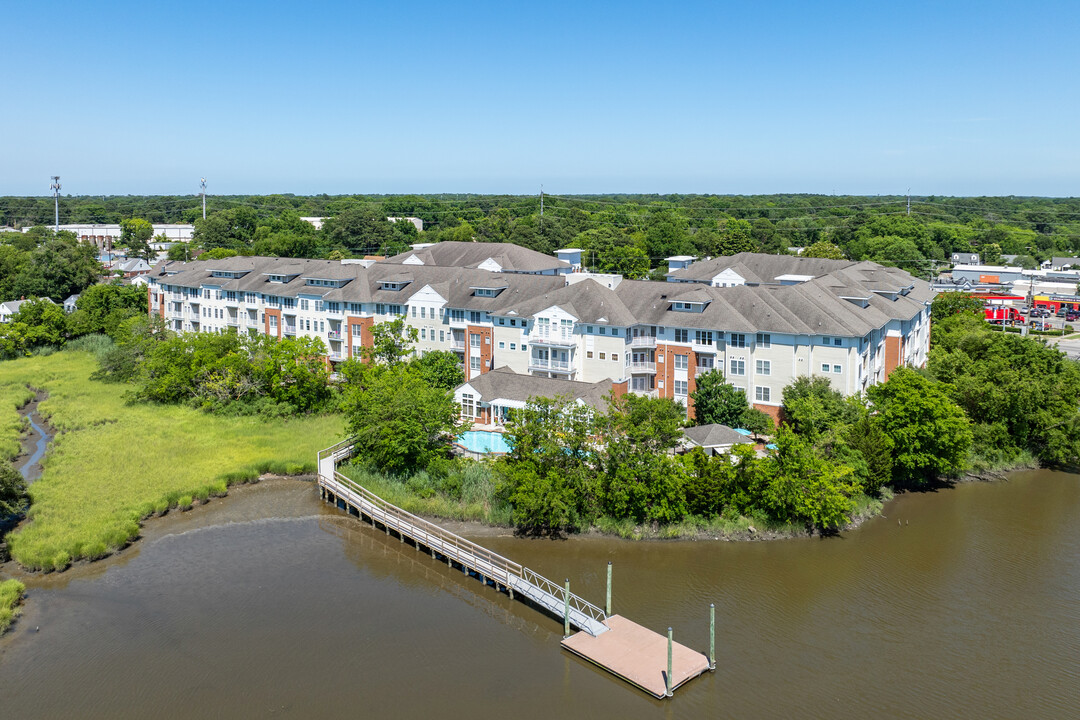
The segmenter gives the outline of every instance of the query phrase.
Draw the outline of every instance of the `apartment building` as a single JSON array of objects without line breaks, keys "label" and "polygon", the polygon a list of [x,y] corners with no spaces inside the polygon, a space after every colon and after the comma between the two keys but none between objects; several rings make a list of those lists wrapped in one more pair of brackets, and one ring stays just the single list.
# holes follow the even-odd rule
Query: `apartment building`
[{"label": "apartment building", "polygon": [[[371,345],[370,325],[399,317],[418,331],[417,353],[446,349],[458,354],[468,382],[498,367],[523,375],[595,384],[605,382],[634,393],[677,399],[692,410],[691,394],[701,373],[719,370],[759,408],[777,417],[783,388],[798,376],[822,375],[844,394],[853,394],[883,380],[899,364],[924,365],[928,348],[930,286],[902,271],[870,263],[749,254],[685,264],[668,275],[671,282],[626,281],[604,285],[591,278],[573,281],[549,260],[516,260],[516,271],[488,269],[487,258],[509,258],[521,248],[488,244],[480,250],[450,248],[458,267],[438,265],[431,247],[372,264],[340,261],[237,257],[214,261],[165,263],[149,277],[150,308],[177,331],[240,331],[321,338],[331,363],[359,355],[362,346]],[[484,246],[480,242],[448,245]]]}]

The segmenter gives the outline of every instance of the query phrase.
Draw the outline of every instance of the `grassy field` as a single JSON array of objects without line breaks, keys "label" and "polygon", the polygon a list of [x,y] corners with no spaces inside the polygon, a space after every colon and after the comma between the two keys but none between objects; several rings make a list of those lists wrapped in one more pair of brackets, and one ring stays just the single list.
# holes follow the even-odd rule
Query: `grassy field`
[{"label": "grassy field", "polygon": [[0,581],[0,636],[10,627],[14,619],[19,613],[19,606],[25,587],[22,583],[16,580]]},{"label": "grassy field", "polygon": [[339,415],[271,421],[256,417],[218,417],[184,407],[127,404],[127,386],[103,383],[89,379],[97,365],[93,354],[82,352],[64,352],[0,363],[0,452],[7,452],[23,427],[13,409],[33,396],[25,387],[44,389],[49,395],[39,409],[58,432],[45,458],[43,478],[31,486],[30,522],[8,537],[11,556],[28,569],[60,570],[79,558],[99,559],[137,538],[142,518],[177,507],[185,508],[209,496],[224,494],[228,485],[252,479],[263,472],[291,474],[314,471],[316,451],[339,440],[343,425]]}]

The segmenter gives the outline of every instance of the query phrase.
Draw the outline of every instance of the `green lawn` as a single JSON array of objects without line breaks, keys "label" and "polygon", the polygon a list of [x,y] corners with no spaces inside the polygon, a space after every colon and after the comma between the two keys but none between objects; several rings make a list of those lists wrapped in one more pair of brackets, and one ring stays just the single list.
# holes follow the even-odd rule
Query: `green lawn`
[{"label": "green lawn", "polygon": [[314,471],[316,452],[340,439],[344,423],[339,415],[270,421],[257,417],[220,417],[184,407],[127,403],[128,386],[90,380],[97,365],[93,355],[82,352],[61,353],[0,363],[0,451],[6,451],[22,427],[10,409],[27,400],[27,385],[49,392],[39,409],[58,432],[46,457],[43,478],[31,486],[30,523],[8,537],[11,554],[23,566],[34,569],[62,569],[75,559],[103,557],[139,536],[139,522],[149,515],[225,492],[227,485],[252,479],[262,472],[297,473]]}]

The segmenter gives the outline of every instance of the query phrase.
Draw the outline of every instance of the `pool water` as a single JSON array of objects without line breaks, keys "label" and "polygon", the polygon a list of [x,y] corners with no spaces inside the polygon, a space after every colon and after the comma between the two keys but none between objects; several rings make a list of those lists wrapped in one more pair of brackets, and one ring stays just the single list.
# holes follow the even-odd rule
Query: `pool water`
[{"label": "pool water", "polygon": [[457,443],[469,451],[476,453],[509,453],[511,449],[502,433],[487,431],[467,431],[458,437]]}]

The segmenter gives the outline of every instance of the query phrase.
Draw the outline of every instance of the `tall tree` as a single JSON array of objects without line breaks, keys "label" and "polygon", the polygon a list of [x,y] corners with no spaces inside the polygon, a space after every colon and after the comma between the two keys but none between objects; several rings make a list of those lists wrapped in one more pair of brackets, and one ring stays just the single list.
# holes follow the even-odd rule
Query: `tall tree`
[{"label": "tall tree", "polygon": [[745,392],[727,383],[721,370],[715,369],[697,377],[696,388],[690,395],[694,402],[694,412],[695,422],[700,425],[716,423],[734,427],[740,427],[749,408]]},{"label": "tall tree", "polygon": [[867,393],[880,420],[882,430],[891,438],[895,448],[894,477],[903,486],[923,487],[939,476],[955,476],[964,470],[968,451],[972,443],[972,431],[967,416],[949,397],[943,384],[928,379],[914,370],[902,366],[893,371],[886,383],[872,386]]}]

